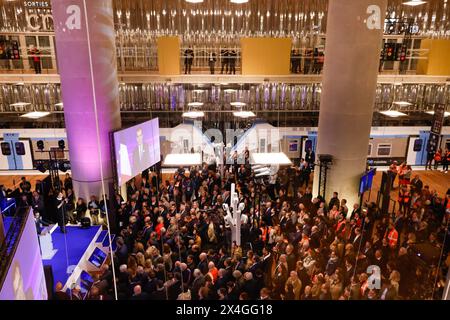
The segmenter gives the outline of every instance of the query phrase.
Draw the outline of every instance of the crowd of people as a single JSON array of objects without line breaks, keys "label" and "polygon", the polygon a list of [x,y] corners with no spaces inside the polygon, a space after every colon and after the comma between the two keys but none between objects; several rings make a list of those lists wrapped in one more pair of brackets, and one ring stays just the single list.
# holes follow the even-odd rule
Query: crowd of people
[{"label": "crowd of people", "polygon": [[[391,214],[381,214],[375,203],[349,204],[335,192],[329,200],[313,196],[309,182],[312,164],[303,159],[299,165],[281,169],[275,178],[267,181],[256,178],[249,163],[229,165],[222,170],[213,165],[178,169],[170,179],[164,181],[155,173],[144,174],[140,184],[133,180],[128,185],[126,202],[118,195],[116,201],[118,236],[114,256],[115,282],[119,299],[144,300],[226,300],[283,299],[288,300],[441,299],[449,263],[449,240],[445,241],[450,213],[450,189],[444,197],[422,183],[417,175],[407,183],[404,173],[400,181],[414,192],[407,204]],[[235,183],[240,202],[245,205],[241,215],[241,246],[231,242],[231,226],[225,218],[224,203],[230,205],[231,183]],[[112,299],[114,295],[112,265],[104,267],[87,299]],[[438,252],[437,256],[429,257],[422,248]]]},{"label": "crowd of people", "polygon": [[[112,201],[75,199],[70,174],[61,182],[62,190],[51,197],[62,233],[67,223],[78,224],[87,215],[93,223],[105,223],[106,206],[114,211],[116,219],[111,227],[117,231],[116,248],[113,262],[103,266],[87,299],[113,299],[115,283],[119,299],[146,300],[214,300],[283,299],[287,300],[440,299],[450,263],[449,248],[450,190],[444,195],[440,195],[420,179],[408,165],[393,163],[389,170],[394,189],[398,188],[398,207],[391,213],[382,213],[375,203],[350,204],[336,192],[328,199],[312,196],[310,179],[315,160],[315,154],[309,149],[305,157],[296,165],[280,169],[276,175],[269,177],[256,177],[246,152],[231,165],[220,167],[205,164],[199,167],[179,168],[173,175],[163,180],[157,172],[145,171],[139,180],[132,179],[127,185],[127,201],[118,194]],[[34,191],[27,179],[23,178],[20,184],[22,205],[32,206],[39,225],[48,216],[49,204],[44,202],[42,184],[38,182]],[[231,207],[231,184],[236,186],[239,202],[244,204],[241,214],[241,244],[232,243],[232,225],[226,218],[225,204]]]},{"label": "crowd of people", "polygon": [[444,151],[440,148],[435,152],[431,151],[427,153],[427,162],[425,168],[425,170],[432,170],[432,163],[433,165],[434,170],[438,170],[439,166],[442,165],[442,170],[444,173],[448,173],[448,169],[450,164],[450,151],[447,147]]}]

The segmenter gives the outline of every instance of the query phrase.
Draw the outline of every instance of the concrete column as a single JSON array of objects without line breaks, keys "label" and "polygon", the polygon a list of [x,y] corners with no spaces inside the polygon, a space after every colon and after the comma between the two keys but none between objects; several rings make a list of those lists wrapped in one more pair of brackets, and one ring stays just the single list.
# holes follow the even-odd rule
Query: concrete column
[{"label": "concrete column", "polygon": [[75,192],[76,196],[87,198],[91,195],[101,196],[102,191],[102,177],[105,182],[104,189],[107,194],[113,177],[109,133],[121,127],[116,60],[115,33],[114,29],[112,0],[52,0],[52,6],[56,39],[57,60],[60,74],[69,152]]},{"label": "concrete column", "polygon": [[[365,169],[368,150],[368,145],[371,126],[376,87],[385,13],[387,8],[387,0],[329,0],[323,84],[319,120],[317,155],[324,154],[331,154],[334,160],[328,173],[326,195],[327,200],[331,197],[333,191],[338,191],[340,199],[345,198],[350,211],[353,204],[359,202],[358,198],[359,180]],[[318,194],[319,171],[316,166],[314,178],[314,195]]]}]

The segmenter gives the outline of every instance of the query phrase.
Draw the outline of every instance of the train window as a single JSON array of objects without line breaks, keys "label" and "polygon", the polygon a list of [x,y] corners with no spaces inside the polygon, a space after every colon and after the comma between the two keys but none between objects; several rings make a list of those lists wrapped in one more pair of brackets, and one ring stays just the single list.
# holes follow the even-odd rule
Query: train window
[{"label": "train window", "polygon": [[424,139],[416,139],[414,142],[413,151],[416,152],[420,152],[422,150],[423,140]]},{"label": "train window", "polygon": [[373,144],[369,144],[368,147],[368,156],[371,156],[372,152]]},{"label": "train window", "polygon": [[25,153],[25,147],[23,142],[15,142],[15,147],[16,155],[21,156],[25,155],[26,151]]},{"label": "train window", "polygon": [[379,156],[390,156],[391,152],[392,146],[391,144],[380,144],[378,145],[377,154]]},{"label": "train window", "polygon": [[9,142],[3,142],[2,141],[1,146],[2,155],[8,156],[11,155],[11,147]]}]

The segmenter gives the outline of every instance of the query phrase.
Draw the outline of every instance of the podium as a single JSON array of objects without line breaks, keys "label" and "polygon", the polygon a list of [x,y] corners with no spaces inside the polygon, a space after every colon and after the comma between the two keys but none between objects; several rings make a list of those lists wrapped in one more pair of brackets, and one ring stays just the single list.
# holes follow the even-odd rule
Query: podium
[{"label": "podium", "polygon": [[41,250],[42,260],[47,260],[52,259],[55,254],[56,254],[57,250],[53,248],[53,244],[50,229],[51,228],[47,227],[42,230],[40,236],[39,234],[39,239]]}]

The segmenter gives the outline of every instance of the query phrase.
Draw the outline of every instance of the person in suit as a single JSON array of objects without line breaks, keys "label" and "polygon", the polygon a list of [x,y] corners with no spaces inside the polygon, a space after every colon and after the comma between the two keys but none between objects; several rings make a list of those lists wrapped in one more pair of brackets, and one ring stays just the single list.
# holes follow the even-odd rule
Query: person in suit
[{"label": "person in suit", "polygon": [[208,64],[209,62],[210,73],[213,74],[215,73],[215,64],[217,60],[216,58],[216,54],[215,52],[211,52],[209,55]]},{"label": "person in suit", "polygon": [[144,170],[150,162],[150,152],[149,145],[145,143],[144,144],[144,140],[142,128],[138,128],[136,131],[136,135],[137,145],[133,152],[133,168],[135,172],[139,172]]},{"label": "person in suit", "polygon": [[65,206],[66,202],[64,196],[62,192],[59,192],[56,199],[57,219],[59,228],[62,233],[66,233],[66,229],[65,226],[67,222],[67,218],[65,212]]},{"label": "person in suit", "polygon": [[189,48],[185,50],[184,55],[185,53],[185,74],[190,74],[191,72],[191,68],[193,63],[194,57],[194,51],[193,51],[191,46],[189,46]]},{"label": "person in suit", "polygon": [[53,296],[55,300],[70,300],[70,296],[66,293],[68,292],[63,291],[63,284],[60,282],[58,282],[55,287],[55,292]]}]

